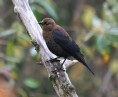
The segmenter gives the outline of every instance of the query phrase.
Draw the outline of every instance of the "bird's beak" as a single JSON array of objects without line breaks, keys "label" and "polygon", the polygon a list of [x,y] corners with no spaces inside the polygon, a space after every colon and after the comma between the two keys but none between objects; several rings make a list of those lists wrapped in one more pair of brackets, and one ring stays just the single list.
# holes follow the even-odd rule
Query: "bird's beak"
[{"label": "bird's beak", "polygon": [[43,25],[43,22],[41,21],[39,22],[38,23],[38,24]]}]

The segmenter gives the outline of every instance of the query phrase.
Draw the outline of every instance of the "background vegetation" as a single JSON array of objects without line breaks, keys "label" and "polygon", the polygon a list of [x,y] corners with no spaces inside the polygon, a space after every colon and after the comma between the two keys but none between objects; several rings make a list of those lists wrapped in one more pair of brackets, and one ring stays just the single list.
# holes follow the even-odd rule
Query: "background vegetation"
[{"label": "background vegetation", "polygon": [[[65,28],[68,32],[77,42],[81,48],[89,64],[91,64],[95,73],[95,77],[91,75],[87,69],[79,63],[68,70],[69,76],[76,89],[76,90],[80,97],[118,97],[118,21],[118,0],[30,0],[30,4],[33,11],[38,21],[41,21],[43,18],[48,17],[54,18],[57,23]],[[57,97],[53,88],[48,78],[47,72],[44,67],[36,63],[40,61],[40,59],[32,45],[26,30],[20,21],[16,16],[13,11],[13,5],[11,0],[0,0],[0,76],[4,75],[10,79],[7,83],[11,85],[15,90],[18,89],[18,93],[19,97],[30,97]],[[0,81],[1,79],[3,77],[0,77]],[[16,91],[13,92],[16,93]],[[11,83],[12,80],[12,85]]]}]

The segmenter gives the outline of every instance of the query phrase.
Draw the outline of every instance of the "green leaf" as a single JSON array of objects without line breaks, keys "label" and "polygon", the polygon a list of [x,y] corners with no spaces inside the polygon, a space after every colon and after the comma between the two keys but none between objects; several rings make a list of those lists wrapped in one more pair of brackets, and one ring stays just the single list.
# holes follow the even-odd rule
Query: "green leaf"
[{"label": "green leaf", "polygon": [[107,37],[109,42],[111,43],[116,42],[118,43],[118,35],[108,35]]},{"label": "green leaf", "polygon": [[56,13],[54,5],[52,1],[50,0],[34,0],[36,1],[33,0],[29,1],[32,3],[36,3],[42,6],[53,18],[58,19],[57,13]]},{"label": "green leaf", "polygon": [[109,50],[108,46],[110,43],[108,40],[106,35],[97,35],[97,48],[99,52],[100,50],[100,52],[105,49],[105,50]]},{"label": "green leaf", "polygon": [[32,78],[27,78],[24,82],[25,85],[30,88],[34,89],[39,87],[39,85],[38,81]]},{"label": "green leaf", "polygon": [[111,28],[107,34],[108,34],[108,40],[110,40],[112,42],[117,42],[118,44],[118,28],[112,28],[112,30]]},{"label": "green leaf", "polygon": [[13,41],[14,40],[10,40],[7,45],[6,52],[7,52],[7,56],[11,56],[13,52],[12,52],[14,44]]}]

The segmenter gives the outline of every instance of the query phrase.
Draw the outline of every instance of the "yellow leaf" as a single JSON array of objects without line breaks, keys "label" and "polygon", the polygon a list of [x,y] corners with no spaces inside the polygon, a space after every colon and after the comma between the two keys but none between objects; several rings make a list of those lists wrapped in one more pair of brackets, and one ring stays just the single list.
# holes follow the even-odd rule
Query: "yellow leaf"
[{"label": "yellow leaf", "polygon": [[93,17],[95,16],[95,12],[93,8],[89,6],[87,6],[84,11],[84,14],[82,16],[82,20],[85,26],[89,27],[90,25],[91,27]]},{"label": "yellow leaf", "polygon": [[116,58],[114,61],[113,59],[110,63],[110,65],[109,69],[114,73],[118,73],[118,60]]}]

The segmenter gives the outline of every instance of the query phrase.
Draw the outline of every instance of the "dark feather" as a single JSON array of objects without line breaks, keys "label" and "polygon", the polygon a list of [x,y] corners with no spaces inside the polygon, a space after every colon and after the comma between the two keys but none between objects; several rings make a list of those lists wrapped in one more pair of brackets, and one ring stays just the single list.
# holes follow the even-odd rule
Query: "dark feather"
[{"label": "dark feather", "polygon": [[72,39],[68,34],[66,31],[61,28],[61,30],[59,29],[54,29],[53,32],[53,38],[56,43],[62,47],[62,49],[63,49],[71,55],[69,56],[72,56],[82,63],[84,64],[82,65],[84,65],[89,69],[92,74],[94,74],[91,69],[87,64],[84,59],[83,55],[80,51],[80,50],[79,46],[74,42],[76,41],[72,40]]}]

